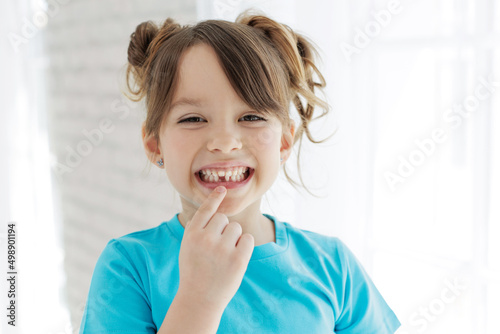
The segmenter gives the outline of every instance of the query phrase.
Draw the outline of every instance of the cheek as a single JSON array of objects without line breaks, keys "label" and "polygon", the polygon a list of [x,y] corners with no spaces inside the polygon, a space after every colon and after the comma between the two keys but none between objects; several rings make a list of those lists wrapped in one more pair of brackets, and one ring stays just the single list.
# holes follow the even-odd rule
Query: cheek
[{"label": "cheek", "polygon": [[[169,175],[174,179],[181,179],[189,174],[190,166],[193,155],[196,148],[196,138],[192,138],[189,136],[184,135],[180,136],[173,131],[168,135],[167,135],[162,143],[163,149],[167,158],[166,170],[168,175]],[[172,179],[171,182],[175,182]]]},{"label": "cheek", "polygon": [[[186,157],[188,153],[194,148],[197,143],[197,139],[195,136],[191,136],[173,131],[166,137],[165,143],[165,147],[166,151],[170,152],[172,156],[181,157]],[[199,137],[198,140],[199,143]]]},{"label": "cheek", "polygon": [[255,138],[252,142],[256,149],[261,150],[274,150],[277,146],[279,149],[281,137],[281,129],[274,127],[270,126],[261,129],[255,134]]}]

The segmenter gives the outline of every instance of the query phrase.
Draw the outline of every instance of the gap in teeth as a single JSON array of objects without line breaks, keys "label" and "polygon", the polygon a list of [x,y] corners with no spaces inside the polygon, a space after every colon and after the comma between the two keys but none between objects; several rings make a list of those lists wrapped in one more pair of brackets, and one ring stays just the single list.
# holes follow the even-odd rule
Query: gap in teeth
[{"label": "gap in teeth", "polygon": [[250,169],[247,167],[239,167],[233,169],[225,170],[209,169],[200,171],[200,176],[203,181],[208,182],[215,182],[224,181],[228,182],[230,181],[235,182],[239,182],[245,179],[245,174]]}]

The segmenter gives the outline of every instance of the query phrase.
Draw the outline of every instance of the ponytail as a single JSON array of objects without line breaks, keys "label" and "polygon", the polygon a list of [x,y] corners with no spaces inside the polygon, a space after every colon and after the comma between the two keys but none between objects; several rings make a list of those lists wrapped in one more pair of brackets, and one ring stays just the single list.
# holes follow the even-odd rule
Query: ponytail
[{"label": "ponytail", "polygon": [[[315,141],[310,132],[308,126],[312,118],[315,106],[319,106],[326,111],[316,119],[320,118],[326,115],[329,108],[328,104],[315,95],[314,90],[315,87],[324,88],[326,84],[324,77],[315,65],[315,58],[320,58],[316,49],[308,39],[304,36],[295,32],[286,25],[277,22],[263,15],[249,15],[247,10],[238,16],[236,20],[237,23],[248,25],[260,30],[279,53],[285,67],[289,76],[289,84],[291,91],[291,99],[300,116],[301,123],[295,134],[294,143],[301,138],[303,132],[305,132],[310,141],[314,143],[321,143],[330,138],[331,136],[321,141]],[[313,80],[313,73],[317,73],[316,74],[320,80],[319,84]],[[305,109],[299,97],[302,96],[306,101]]]},{"label": "ponytail", "polygon": [[[135,32],[131,33],[128,51],[128,64],[126,72],[126,78],[127,88],[136,98],[128,96],[132,101],[138,101],[143,98],[150,83],[148,79],[148,73],[150,72],[153,59],[157,56],[157,53],[164,41],[171,37],[174,32],[180,28],[180,25],[171,18],[167,18],[161,28],[151,21],[147,21],[142,23],[137,26]],[[131,89],[129,79],[132,74],[138,90]]]}]

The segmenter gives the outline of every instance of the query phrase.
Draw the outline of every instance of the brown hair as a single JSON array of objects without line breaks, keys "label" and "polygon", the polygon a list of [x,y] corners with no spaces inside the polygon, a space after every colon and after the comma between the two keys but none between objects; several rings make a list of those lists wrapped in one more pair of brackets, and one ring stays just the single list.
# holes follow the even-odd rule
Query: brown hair
[{"label": "brown hair", "polygon": [[[190,47],[200,43],[205,43],[213,48],[228,79],[239,97],[251,107],[264,113],[275,115],[287,130],[293,122],[289,114],[289,106],[292,101],[297,110],[301,121],[295,132],[293,145],[299,140],[299,158],[303,132],[314,143],[321,143],[330,138],[334,133],[322,141],[314,141],[308,127],[313,115],[314,108],[319,105],[325,112],[315,119],[325,116],[329,109],[329,105],[314,94],[314,87],[324,88],[326,84],[322,75],[315,65],[315,57],[319,57],[318,52],[307,38],[295,32],[286,25],[277,22],[261,14],[251,14],[247,9],[237,17],[234,23],[223,20],[208,20],[202,21],[193,26],[187,25],[181,26],[171,18],[167,18],[160,27],[151,21],[140,23],[132,34],[128,50],[128,65],[126,71],[126,86],[133,96],[125,95],[133,101],[140,101],[145,95],[147,112],[145,123],[145,134],[154,136],[159,143],[159,131],[171,105],[178,77],[178,65],[181,55]],[[289,177],[283,164],[286,179],[294,186],[298,184]],[[304,185],[300,171],[300,159],[296,159],[300,180]],[[130,87],[130,74],[134,78],[136,89]],[[319,78],[321,83],[313,82],[313,71]],[[305,108],[299,96],[306,100]]]}]

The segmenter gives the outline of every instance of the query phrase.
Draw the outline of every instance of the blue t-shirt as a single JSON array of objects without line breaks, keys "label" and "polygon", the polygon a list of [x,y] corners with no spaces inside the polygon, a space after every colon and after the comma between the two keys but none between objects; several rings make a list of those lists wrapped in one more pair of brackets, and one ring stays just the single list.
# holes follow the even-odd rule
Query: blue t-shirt
[{"label": "blue t-shirt", "polygon": [[[387,304],[360,263],[344,243],[337,238],[297,228],[268,214],[263,214],[275,223],[276,241],[260,245],[255,247],[240,287],[223,312],[217,333],[271,333],[302,334],[306,333],[393,334],[400,325],[396,316]],[[79,334],[116,333],[157,333],[178,290],[179,282],[178,257],[184,229],[176,216],[156,227],[128,234],[110,241],[103,250],[95,266]]]}]

